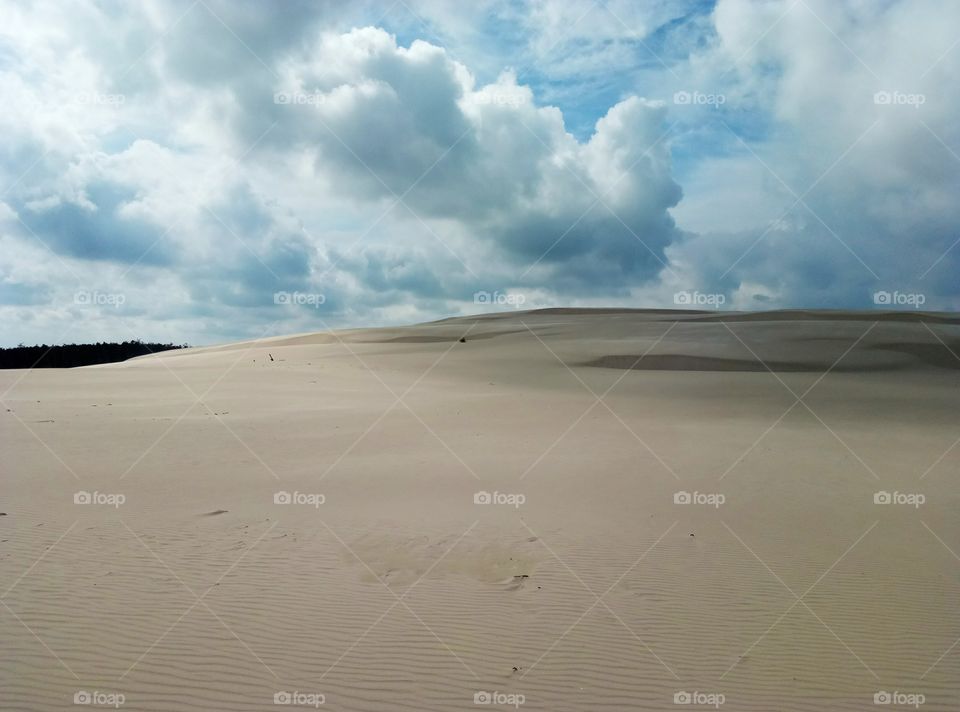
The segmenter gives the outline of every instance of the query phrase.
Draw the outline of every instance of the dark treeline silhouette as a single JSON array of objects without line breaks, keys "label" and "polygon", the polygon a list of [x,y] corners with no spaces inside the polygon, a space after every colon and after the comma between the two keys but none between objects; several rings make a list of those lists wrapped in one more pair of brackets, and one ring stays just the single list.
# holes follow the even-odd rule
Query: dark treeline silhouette
[{"label": "dark treeline silhouette", "polygon": [[139,340],[116,343],[99,342],[94,344],[82,344],[23,346],[0,348],[0,369],[49,368],[66,368],[123,361],[133,357],[168,350],[184,348],[188,345],[145,343]]}]

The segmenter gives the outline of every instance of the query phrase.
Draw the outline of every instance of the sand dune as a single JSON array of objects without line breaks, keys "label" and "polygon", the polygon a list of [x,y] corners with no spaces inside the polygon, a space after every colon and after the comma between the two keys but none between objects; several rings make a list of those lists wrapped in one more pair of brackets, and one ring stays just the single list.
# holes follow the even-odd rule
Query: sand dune
[{"label": "sand dune", "polygon": [[[336,710],[469,710],[512,707],[541,710],[677,709],[675,695],[730,710],[873,710],[875,694],[923,695],[923,710],[956,709],[960,687],[958,435],[957,404],[960,321],[953,315],[797,312],[755,314],[567,309],[487,315],[406,327],[306,334],[168,353],[118,364],[66,371],[2,372],[0,528],[0,708],[14,710],[70,709],[78,692],[123,695],[123,708],[141,710],[265,710],[277,700]],[[491,706],[474,704],[480,693],[497,693]]]}]

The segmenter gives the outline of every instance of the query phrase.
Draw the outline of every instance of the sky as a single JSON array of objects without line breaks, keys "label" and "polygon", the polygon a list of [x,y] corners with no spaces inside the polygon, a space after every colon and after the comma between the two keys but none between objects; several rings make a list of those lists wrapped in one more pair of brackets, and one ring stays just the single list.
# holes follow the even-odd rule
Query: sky
[{"label": "sky", "polygon": [[826,308],[957,310],[960,306],[960,6],[955,0],[535,0],[326,2],[322,0],[0,0],[0,345],[133,339],[197,345],[332,328],[401,324],[483,312],[556,306],[725,309]]}]

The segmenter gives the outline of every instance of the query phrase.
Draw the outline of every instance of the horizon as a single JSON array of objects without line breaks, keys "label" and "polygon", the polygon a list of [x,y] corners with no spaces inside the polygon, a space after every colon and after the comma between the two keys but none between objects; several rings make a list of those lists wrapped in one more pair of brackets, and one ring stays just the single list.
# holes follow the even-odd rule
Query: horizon
[{"label": "horizon", "polygon": [[[132,337],[126,342],[141,342],[150,345],[174,346],[178,350],[202,348],[268,340],[339,331],[381,330],[420,327],[441,326],[450,321],[502,317],[549,312],[560,312],[574,315],[596,313],[668,313],[698,315],[728,314],[733,315],[767,315],[808,313],[812,316],[830,314],[845,314],[850,316],[850,321],[875,319],[879,322],[892,315],[896,320],[924,322],[924,317],[942,318],[960,315],[960,311],[950,310],[946,311],[890,309],[877,308],[871,309],[822,308],[818,309],[793,308],[746,310],[704,310],[662,307],[608,307],[602,306],[580,307],[553,306],[530,309],[516,309],[444,316],[425,321],[406,324],[367,324],[360,326],[343,325],[326,329],[319,329],[270,335],[257,338],[205,343],[152,343],[138,337]],[[95,345],[97,341],[54,344],[31,344],[19,343],[12,346],[0,345],[0,350],[22,348]]]}]

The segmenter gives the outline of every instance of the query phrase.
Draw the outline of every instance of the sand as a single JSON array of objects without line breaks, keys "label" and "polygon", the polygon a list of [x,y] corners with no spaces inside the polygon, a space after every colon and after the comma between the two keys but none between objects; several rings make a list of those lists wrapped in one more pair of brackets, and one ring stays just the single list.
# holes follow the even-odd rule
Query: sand
[{"label": "sand", "polygon": [[[729,710],[867,710],[885,692],[902,708],[956,709],[960,692],[960,529],[958,518],[960,320],[946,315],[800,312],[749,314],[605,310],[546,310],[457,319],[410,327],[311,334],[178,352],[79,370],[0,371],[0,582],[0,706],[5,710],[64,710],[88,693],[99,704],[139,710],[266,710],[285,702],[336,710],[586,710],[675,709],[716,706]],[[878,492],[889,492],[892,504],[874,503]]]}]

